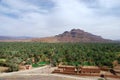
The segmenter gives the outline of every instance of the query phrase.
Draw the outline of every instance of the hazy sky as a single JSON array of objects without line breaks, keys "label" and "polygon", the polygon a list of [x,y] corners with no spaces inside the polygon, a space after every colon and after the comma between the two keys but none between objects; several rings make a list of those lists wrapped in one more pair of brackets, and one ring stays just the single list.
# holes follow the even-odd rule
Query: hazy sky
[{"label": "hazy sky", "polygon": [[67,30],[67,31],[72,29],[74,28],[78,28],[91,33],[102,36],[103,38],[114,39],[120,39],[120,0],[0,0],[0,35],[15,36],[26,36],[41,37],[52,36],[63,32]]}]

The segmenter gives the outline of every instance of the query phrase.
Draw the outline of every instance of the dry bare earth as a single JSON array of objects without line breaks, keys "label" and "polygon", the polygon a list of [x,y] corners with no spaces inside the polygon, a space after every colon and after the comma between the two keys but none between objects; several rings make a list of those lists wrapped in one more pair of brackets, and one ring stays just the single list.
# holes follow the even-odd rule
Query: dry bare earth
[{"label": "dry bare earth", "polygon": [[[98,80],[99,77],[86,77],[76,76],[70,75],[56,74],[51,74],[51,73],[55,68],[52,67],[52,68],[48,66],[44,66],[44,67],[37,68],[29,70],[16,72],[8,73],[0,73],[0,80]],[[120,80],[120,79],[107,79],[110,80]]]}]

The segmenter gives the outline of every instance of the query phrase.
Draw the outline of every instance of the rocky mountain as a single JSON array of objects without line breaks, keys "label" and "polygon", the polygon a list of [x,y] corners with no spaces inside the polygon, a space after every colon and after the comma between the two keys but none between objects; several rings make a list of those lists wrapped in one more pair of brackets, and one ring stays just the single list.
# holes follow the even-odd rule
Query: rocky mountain
[{"label": "rocky mountain", "polygon": [[57,41],[64,42],[106,42],[111,40],[104,39],[100,36],[94,35],[92,34],[79,29],[73,29],[70,31],[66,31],[63,33],[56,36],[55,37],[59,40]]},{"label": "rocky mountain", "polygon": [[40,38],[32,39],[32,41],[37,42],[109,42],[112,40],[104,39],[100,36],[94,35],[92,34],[79,29],[73,29],[70,31],[66,31],[63,33],[52,37]]}]

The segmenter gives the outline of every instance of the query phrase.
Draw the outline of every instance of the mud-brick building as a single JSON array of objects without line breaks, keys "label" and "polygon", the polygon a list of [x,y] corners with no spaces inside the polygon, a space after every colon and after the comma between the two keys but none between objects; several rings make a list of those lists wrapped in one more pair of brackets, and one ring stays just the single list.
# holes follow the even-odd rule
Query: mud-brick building
[{"label": "mud-brick building", "polygon": [[23,61],[19,64],[19,70],[27,70],[32,69],[32,65],[26,65],[26,63],[27,62]]},{"label": "mud-brick building", "polygon": [[100,74],[100,70],[101,71],[99,67],[95,66],[85,66],[81,67],[81,74]]},{"label": "mud-brick building", "polygon": [[32,65],[19,65],[19,70],[28,70],[32,69]]},{"label": "mud-brick building", "polygon": [[120,64],[116,66],[115,65],[114,70],[115,72],[120,74]]},{"label": "mud-brick building", "polygon": [[95,66],[82,66],[78,67],[72,66],[58,66],[58,68],[53,71],[53,73],[57,73],[68,74],[75,74],[73,75],[77,74],[76,75],[80,74],[81,76],[81,74],[86,75],[100,75],[100,71],[101,71],[99,67]]},{"label": "mud-brick building", "polygon": [[75,68],[74,66],[69,66],[64,65],[60,66],[58,66],[58,68],[53,71],[53,73],[57,73],[70,74],[75,74],[76,73]]}]

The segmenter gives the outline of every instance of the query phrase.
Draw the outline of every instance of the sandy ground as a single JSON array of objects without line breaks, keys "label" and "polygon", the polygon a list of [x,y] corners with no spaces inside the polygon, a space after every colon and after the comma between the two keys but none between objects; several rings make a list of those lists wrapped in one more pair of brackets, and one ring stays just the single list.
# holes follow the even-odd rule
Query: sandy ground
[{"label": "sandy ground", "polygon": [[[51,67],[48,65],[43,67],[42,67],[29,70],[15,72],[9,73],[0,73],[0,80],[98,80],[99,77],[87,77],[75,76],[71,75],[57,74],[51,74],[51,72],[57,67]],[[120,80],[120,79],[113,79],[107,78],[107,80]]]}]

